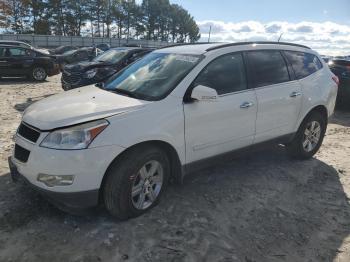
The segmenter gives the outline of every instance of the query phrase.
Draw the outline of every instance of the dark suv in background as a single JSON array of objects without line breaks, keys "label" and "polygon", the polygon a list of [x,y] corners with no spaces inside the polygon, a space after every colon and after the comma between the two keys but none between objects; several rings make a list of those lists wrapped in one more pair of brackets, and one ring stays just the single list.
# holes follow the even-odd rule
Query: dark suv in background
[{"label": "dark suv in background", "polygon": [[87,62],[82,62],[65,66],[63,70],[61,80],[63,89],[67,90],[91,84],[102,82],[112,75],[119,71],[126,66],[140,58],[146,54],[152,51],[152,49],[140,48],[120,47],[122,48],[113,48],[109,50],[98,56],[91,61]]},{"label": "dark suv in background", "polygon": [[345,106],[350,107],[350,62],[349,60],[341,59],[336,59],[334,60],[333,60],[328,63],[331,70],[339,79],[338,93],[337,98],[337,102],[338,106],[344,107]]},{"label": "dark suv in background", "polygon": [[39,52],[34,49],[31,49],[18,46],[0,45],[0,77],[11,77],[26,76],[34,80],[39,81],[43,81],[49,76],[55,75],[60,73],[59,66],[55,59],[49,55]]},{"label": "dark suv in background", "polygon": [[60,46],[54,49],[49,50],[50,54],[59,55],[61,55],[65,53],[66,52],[79,49],[79,47],[72,46],[68,45],[69,46]]},{"label": "dark suv in background", "polygon": [[104,43],[96,45],[96,47],[102,50],[102,51],[106,51],[110,49],[111,48],[110,44]]},{"label": "dark suv in background", "polygon": [[83,47],[85,48],[80,48],[75,50],[71,50],[66,52],[61,55],[57,55],[56,58],[59,63],[61,67],[62,70],[64,66],[64,65],[69,64],[77,63],[83,61],[90,61],[94,59],[97,56],[103,53],[103,51],[95,47]]}]

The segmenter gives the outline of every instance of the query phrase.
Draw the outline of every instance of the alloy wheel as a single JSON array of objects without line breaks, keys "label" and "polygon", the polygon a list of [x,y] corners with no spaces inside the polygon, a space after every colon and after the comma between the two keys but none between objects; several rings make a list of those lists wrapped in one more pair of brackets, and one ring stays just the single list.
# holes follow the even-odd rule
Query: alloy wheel
[{"label": "alloy wheel", "polygon": [[310,121],[306,126],[306,128],[304,132],[304,136],[302,146],[303,144],[303,148],[306,152],[310,152],[315,149],[318,144],[320,140],[321,134],[321,126],[319,122],[315,121]]},{"label": "alloy wheel", "polygon": [[133,206],[138,210],[142,210],[146,209],[152,205],[157,199],[162,187],[164,174],[163,173],[163,168],[160,162],[152,160],[143,165],[142,168],[137,172],[136,176],[132,177],[133,183],[131,193],[131,197]]},{"label": "alloy wheel", "polygon": [[38,81],[43,81],[46,77],[46,73],[44,69],[39,67],[40,68],[35,68],[33,71],[33,78]]}]

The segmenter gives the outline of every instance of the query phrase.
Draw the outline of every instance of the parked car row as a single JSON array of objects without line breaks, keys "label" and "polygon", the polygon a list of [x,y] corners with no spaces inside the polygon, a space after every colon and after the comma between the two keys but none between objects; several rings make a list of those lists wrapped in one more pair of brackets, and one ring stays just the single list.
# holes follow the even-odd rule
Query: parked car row
[{"label": "parked car row", "polygon": [[62,79],[62,86],[64,90],[79,87],[88,84],[97,83],[106,79],[110,76],[136,60],[152,50],[151,49],[137,48],[116,48],[110,49],[110,44],[102,44],[92,47],[85,47],[81,48],[72,46],[63,46],[50,50],[38,49],[25,42],[17,41],[8,41],[4,40],[0,42],[0,77],[10,77],[27,76],[34,80],[39,81],[45,80],[47,76],[58,74],[63,70]]},{"label": "parked car row", "polygon": [[67,65],[64,67],[61,80],[63,89],[67,90],[91,84],[103,82],[109,77],[119,71],[126,66],[132,63],[141,57],[148,53],[152,51],[152,49],[140,48],[130,48],[126,47],[124,48],[114,48],[107,51],[96,57],[90,61],[83,62]]}]

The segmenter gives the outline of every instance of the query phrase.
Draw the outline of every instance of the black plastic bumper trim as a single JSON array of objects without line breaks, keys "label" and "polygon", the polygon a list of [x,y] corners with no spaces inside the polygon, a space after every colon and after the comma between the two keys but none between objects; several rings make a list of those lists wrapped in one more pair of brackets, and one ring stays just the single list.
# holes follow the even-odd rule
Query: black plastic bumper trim
[{"label": "black plastic bumper trim", "polygon": [[99,189],[86,191],[74,192],[70,193],[62,192],[54,192],[49,190],[43,189],[29,182],[23,175],[18,172],[17,168],[10,157],[8,160],[12,178],[14,182],[23,181],[27,185],[37,192],[42,195],[46,198],[53,204],[59,208],[65,210],[74,210],[85,209],[93,207],[98,205],[99,193]]}]

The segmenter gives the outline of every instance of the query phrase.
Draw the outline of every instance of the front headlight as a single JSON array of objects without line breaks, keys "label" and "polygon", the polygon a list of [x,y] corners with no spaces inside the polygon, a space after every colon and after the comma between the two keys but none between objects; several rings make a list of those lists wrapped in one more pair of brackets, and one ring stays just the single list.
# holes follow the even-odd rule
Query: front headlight
[{"label": "front headlight", "polygon": [[110,123],[106,120],[99,120],[91,122],[71,127],[57,130],[53,131],[47,135],[41,143],[40,146],[43,147],[55,149],[69,150],[82,149],[86,149],[96,136],[102,132]]},{"label": "front headlight", "polygon": [[96,74],[97,73],[97,69],[93,69],[86,71],[84,76],[89,79],[93,78]]}]

